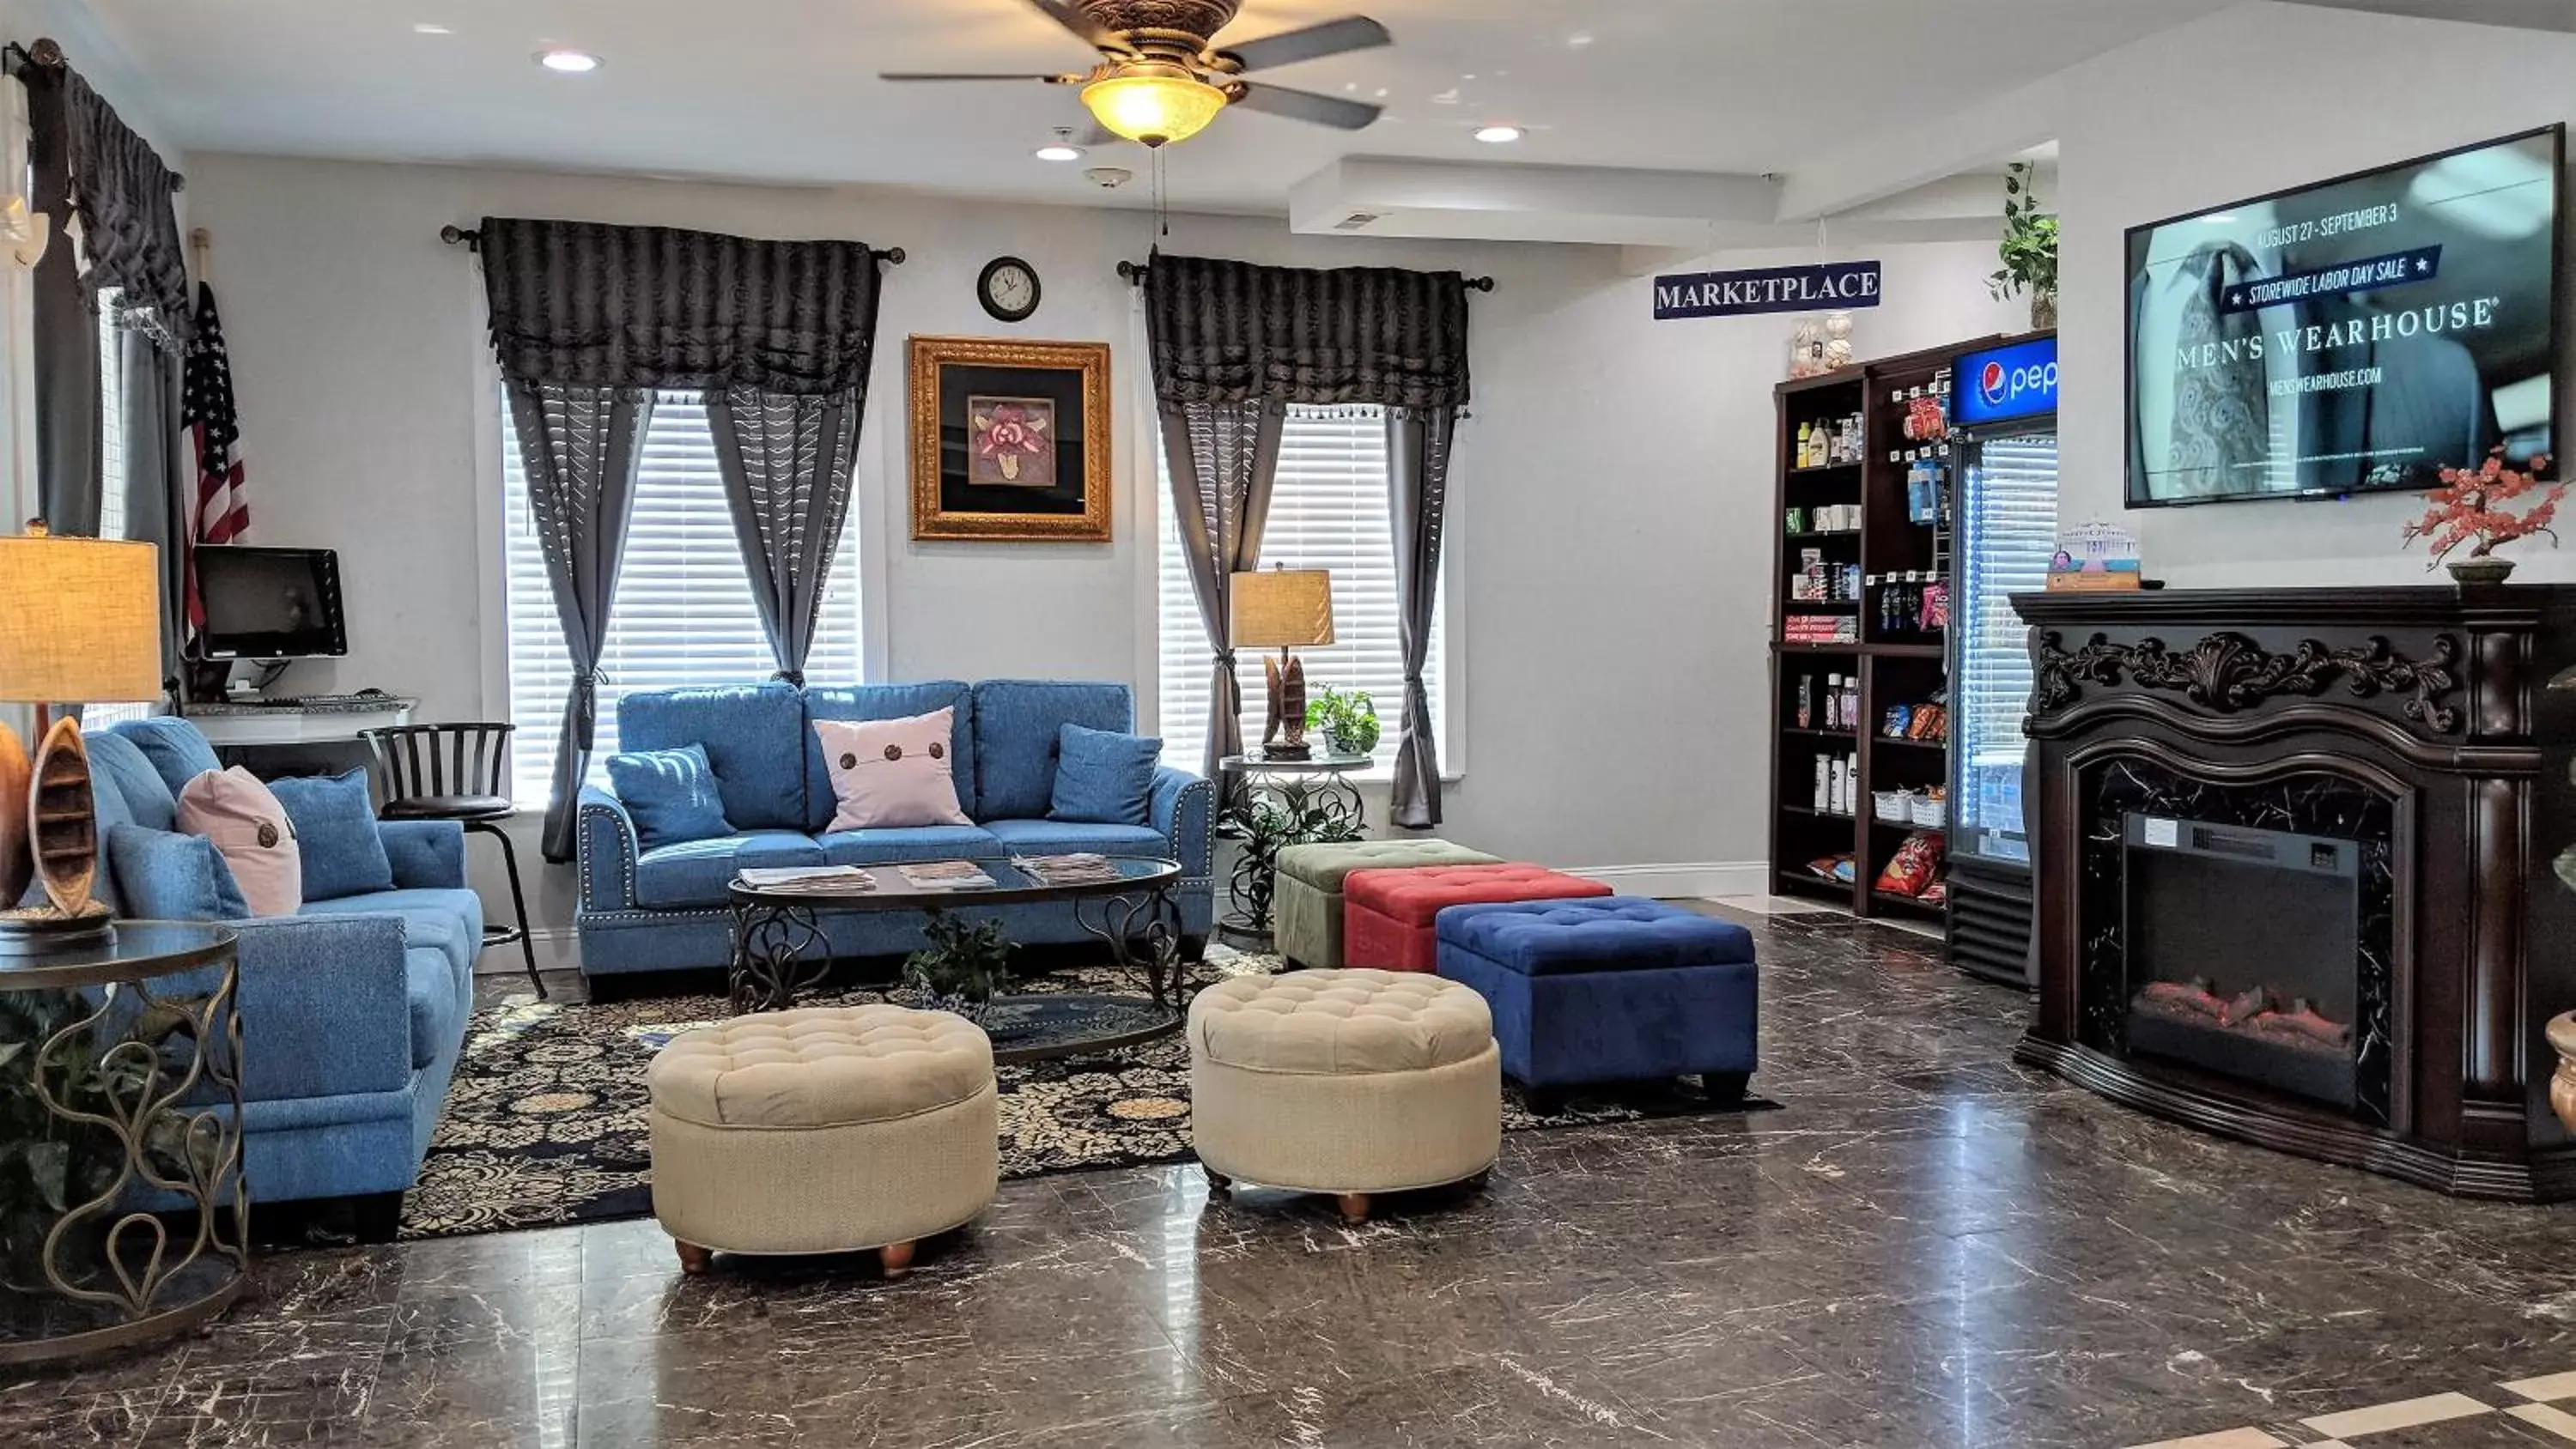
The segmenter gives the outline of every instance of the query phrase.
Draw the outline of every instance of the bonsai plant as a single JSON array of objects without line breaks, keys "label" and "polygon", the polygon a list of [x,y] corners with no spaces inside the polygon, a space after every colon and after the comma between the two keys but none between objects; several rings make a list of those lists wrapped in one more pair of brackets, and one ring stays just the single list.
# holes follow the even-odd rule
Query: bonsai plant
[{"label": "bonsai plant", "polygon": [[923,993],[929,1006],[977,1019],[998,991],[1009,983],[1011,943],[999,920],[968,921],[946,911],[932,911],[923,929],[931,945],[906,957],[904,978]]},{"label": "bonsai plant", "polygon": [[2443,468],[2439,474],[2442,486],[2424,495],[2429,505],[2423,518],[2405,526],[2403,542],[2429,539],[2432,556],[2428,570],[2463,544],[2475,543],[2466,560],[2449,564],[2449,570],[2460,583],[2500,583],[2514,567],[2511,560],[2491,557],[2496,547],[2537,534],[2546,534],[2555,546],[2554,511],[2570,485],[2560,482],[2519,516],[2504,505],[2545,486],[2539,478],[2551,466],[2548,456],[2535,457],[2527,473],[2504,467],[2504,449],[2499,445],[2479,468]]},{"label": "bonsai plant", "polygon": [[2059,221],[2057,216],[2042,214],[2033,188],[2034,164],[2026,161],[2010,163],[2005,174],[2005,233],[1999,247],[2000,269],[1989,278],[1990,293],[2001,302],[2028,291],[2032,298],[2032,327],[2037,330],[2055,327],[2058,280]]},{"label": "bonsai plant", "polygon": [[1308,705],[1307,728],[1323,732],[1332,753],[1345,755],[1364,755],[1373,753],[1380,741],[1382,730],[1371,696],[1365,692],[1340,690],[1327,686],[1320,697]]}]

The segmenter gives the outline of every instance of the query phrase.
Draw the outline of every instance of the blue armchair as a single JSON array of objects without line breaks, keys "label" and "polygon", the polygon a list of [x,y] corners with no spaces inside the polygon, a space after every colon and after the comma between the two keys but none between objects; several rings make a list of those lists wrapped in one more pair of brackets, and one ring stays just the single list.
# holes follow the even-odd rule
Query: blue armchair
[{"label": "blue armchair", "polygon": [[[378,827],[393,868],[394,890],[305,903],[299,916],[237,922],[238,1009],[243,1033],[245,1179],[258,1203],[344,1197],[356,1199],[362,1235],[390,1240],[398,1220],[402,1195],[415,1181],[459,1057],[472,1001],[472,966],[481,948],[482,902],[467,885],[462,828],[452,822],[383,822]],[[216,759],[202,735],[182,719],[162,718],[119,725],[88,738],[102,815],[165,830],[175,828],[176,790]],[[111,904],[117,887],[102,856],[102,879]]]},{"label": "blue armchair", "polygon": [[[1060,727],[1067,722],[1118,732],[1133,729],[1133,698],[1123,684],[1043,681],[991,681],[801,688],[783,684],[633,693],[619,702],[620,741],[629,749],[706,748],[733,835],[642,850],[631,817],[611,791],[589,787],[579,797],[577,925],[586,977],[725,965],[731,948],[725,887],[740,867],[888,863],[1079,851],[1168,857],[1185,866],[1179,899],[1186,950],[1202,950],[1213,918],[1212,784],[1182,770],[1159,770],[1143,827],[1048,820]],[[961,803],[975,824],[831,832],[835,801],[811,720],[904,718],[942,708],[956,712],[951,757]],[[826,914],[819,923],[836,957],[903,953],[924,945],[917,913]],[[992,910],[1018,944],[1050,944],[1088,941],[1069,903],[999,907]]]}]

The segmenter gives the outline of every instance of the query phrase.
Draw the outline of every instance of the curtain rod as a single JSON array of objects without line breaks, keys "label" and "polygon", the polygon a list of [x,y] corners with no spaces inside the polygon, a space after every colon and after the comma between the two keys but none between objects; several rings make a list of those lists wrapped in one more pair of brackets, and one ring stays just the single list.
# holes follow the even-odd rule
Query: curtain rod
[{"label": "curtain rod", "polygon": [[[1121,260],[1116,266],[1117,274],[1132,285],[1141,285],[1150,271],[1150,264]],[[1467,289],[1487,293],[1494,292],[1497,282],[1490,276],[1466,277],[1462,283]]]},{"label": "curtain rod", "polygon": [[[439,234],[441,241],[450,245],[462,244],[470,250],[479,251],[482,240],[480,230],[447,225],[442,227]],[[903,265],[907,258],[904,247],[889,248],[869,248],[870,255],[879,261],[892,265]]]}]

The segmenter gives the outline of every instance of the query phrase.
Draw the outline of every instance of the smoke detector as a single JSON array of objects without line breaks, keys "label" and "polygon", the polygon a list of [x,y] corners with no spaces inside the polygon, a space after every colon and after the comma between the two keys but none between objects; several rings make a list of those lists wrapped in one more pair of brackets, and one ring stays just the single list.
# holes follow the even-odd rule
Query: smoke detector
[{"label": "smoke detector", "polygon": [[1102,189],[1116,189],[1133,179],[1133,172],[1125,168],[1113,167],[1096,167],[1087,169],[1083,173],[1086,179]]}]

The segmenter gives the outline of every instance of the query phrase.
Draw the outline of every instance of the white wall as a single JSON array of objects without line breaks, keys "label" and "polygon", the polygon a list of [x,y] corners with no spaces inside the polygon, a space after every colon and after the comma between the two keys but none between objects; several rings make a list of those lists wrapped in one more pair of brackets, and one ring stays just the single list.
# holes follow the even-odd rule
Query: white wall
[{"label": "white wall", "polygon": [[[2147,571],[2183,587],[2426,583],[2424,551],[2400,549],[2400,528],[2422,508],[2412,493],[2324,503],[2270,502],[2123,513],[2124,230],[2129,226],[2576,117],[2576,36],[2253,2],[2079,66],[2061,128],[2062,350],[2066,366],[2061,516],[2124,521],[2140,533]],[[2524,581],[2576,580],[2576,556],[2534,540],[2510,549]],[[2576,422],[2576,390],[2562,360],[2560,420]],[[2576,301],[2576,286],[2561,278],[2562,311]]]},{"label": "white wall", "polygon": [[[1133,425],[1146,374],[1130,290],[1113,268],[1154,245],[1150,220],[1132,213],[972,204],[887,193],[730,187],[491,171],[198,156],[194,221],[209,228],[242,409],[257,541],[341,549],[353,654],[344,662],[299,665],[285,686],[304,693],[377,686],[423,696],[427,719],[499,715],[504,705],[486,651],[483,551],[497,547],[477,494],[497,486],[483,307],[473,258],[436,240],[437,228],[492,213],[686,225],[765,236],[843,236],[907,248],[912,260],[890,272],[859,482],[874,659],[887,677],[1038,675],[1127,679],[1153,700],[1152,459]],[[1501,853],[1587,867],[1758,862],[1763,855],[1765,640],[1771,552],[1771,386],[1783,372],[1788,319],[1651,323],[1649,280],[1622,275],[1612,249],[1378,243],[1294,237],[1275,221],[1180,216],[1165,248],[1311,266],[1376,261],[1492,273],[1499,290],[1472,299],[1476,399],[1454,467],[1453,591],[1460,591],[1467,777],[1450,791],[1448,835]],[[906,334],[1008,332],[1035,338],[1111,341],[1119,392],[1117,541],[1105,548],[910,543],[902,409]],[[1965,244],[1889,251],[1886,307],[1861,316],[1864,355],[1923,347],[2016,324],[1982,289],[1991,248]],[[1018,330],[990,322],[971,297],[975,272],[1003,251],[1029,258],[1043,274],[1044,307]],[[557,870],[543,892],[548,922],[569,922],[568,885]]]}]

